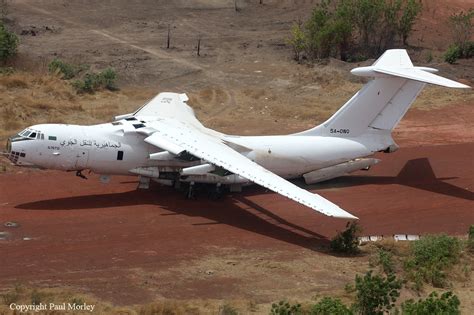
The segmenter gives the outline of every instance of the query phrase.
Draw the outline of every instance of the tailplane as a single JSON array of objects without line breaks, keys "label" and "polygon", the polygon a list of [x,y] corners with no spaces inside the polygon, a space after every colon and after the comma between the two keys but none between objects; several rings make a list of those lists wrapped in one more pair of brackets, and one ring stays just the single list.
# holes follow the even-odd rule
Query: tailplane
[{"label": "tailplane", "polygon": [[388,50],[371,66],[353,69],[351,73],[358,76],[373,77],[374,79],[369,82],[330,118],[322,124],[314,128],[298,134],[301,135],[311,135],[332,136],[352,138],[376,131],[389,135],[405,114],[410,106],[427,83],[453,88],[469,88],[469,86],[447,79],[435,74],[436,69],[424,67],[414,67],[406,51],[401,49]]}]

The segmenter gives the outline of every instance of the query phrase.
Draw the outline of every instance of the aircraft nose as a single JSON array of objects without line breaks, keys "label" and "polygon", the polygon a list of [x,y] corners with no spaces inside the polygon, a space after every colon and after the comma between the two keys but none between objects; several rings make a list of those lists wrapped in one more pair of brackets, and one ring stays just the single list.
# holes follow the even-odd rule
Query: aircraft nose
[{"label": "aircraft nose", "polygon": [[12,149],[12,143],[11,138],[9,138],[7,139],[6,148],[6,153],[9,153],[7,154],[11,153]]}]

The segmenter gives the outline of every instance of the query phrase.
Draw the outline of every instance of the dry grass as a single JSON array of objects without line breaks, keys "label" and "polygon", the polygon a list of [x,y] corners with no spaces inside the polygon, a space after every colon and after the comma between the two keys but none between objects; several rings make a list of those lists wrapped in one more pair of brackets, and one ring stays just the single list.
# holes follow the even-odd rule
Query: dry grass
[{"label": "dry grass", "polygon": [[56,76],[47,74],[34,74],[22,72],[17,72],[11,75],[0,76],[0,140],[4,141],[9,136],[30,125],[42,123],[67,123],[92,124],[110,120],[116,115],[126,113],[137,107],[150,95],[150,91],[141,91],[132,93],[103,91],[90,95],[78,95],[69,83]]}]

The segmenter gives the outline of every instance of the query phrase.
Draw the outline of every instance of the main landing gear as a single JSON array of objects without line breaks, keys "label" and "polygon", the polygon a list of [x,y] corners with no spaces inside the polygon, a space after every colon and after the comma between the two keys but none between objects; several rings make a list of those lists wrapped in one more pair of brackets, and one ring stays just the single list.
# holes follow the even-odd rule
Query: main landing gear
[{"label": "main landing gear", "polygon": [[198,192],[204,191],[210,199],[215,200],[222,198],[224,191],[223,187],[220,183],[214,184],[197,184],[194,182],[190,182],[186,190],[185,191],[185,195],[187,199],[191,199],[193,200],[197,199],[197,196]]}]

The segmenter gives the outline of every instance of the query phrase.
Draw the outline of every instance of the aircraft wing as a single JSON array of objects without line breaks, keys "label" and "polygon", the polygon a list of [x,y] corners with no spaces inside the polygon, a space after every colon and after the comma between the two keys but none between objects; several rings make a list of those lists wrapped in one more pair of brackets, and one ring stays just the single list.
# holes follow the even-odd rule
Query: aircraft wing
[{"label": "aircraft wing", "polygon": [[235,174],[237,174],[253,182],[269,189],[328,216],[349,219],[357,219],[357,218],[321,196],[314,194],[295,185],[255,163],[223,143],[221,139],[187,122],[166,118],[147,123],[148,127],[152,128],[156,131],[145,139],[146,142],[176,154],[180,152],[176,148],[178,147],[187,152],[212,164],[219,166]]}]

